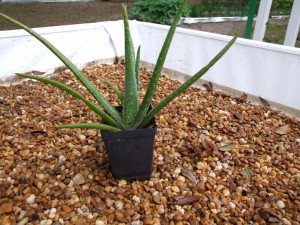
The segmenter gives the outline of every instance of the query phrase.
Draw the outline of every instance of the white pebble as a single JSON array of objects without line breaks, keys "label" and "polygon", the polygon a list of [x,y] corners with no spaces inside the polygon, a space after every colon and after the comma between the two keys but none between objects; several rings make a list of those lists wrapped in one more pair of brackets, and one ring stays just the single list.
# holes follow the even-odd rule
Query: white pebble
[{"label": "white pebble", "polygon": [[217,175],[213,172],[210,172],[208,175],[213,178],[217,177],[215,176]]},{"label": "white pebble", "polygon": [[93,219],[93,215],[91,214],[92,213],[88,214],[87,218],[90,220]]},{"label": "white pebble", "polygon": [[77,213],[81,215],[82,213],[83,215],[83,211],[79,208],[77,208]]},{"label": "white pebble", "polygon": [[66,161],[66,158],[62,155],[60,155],[58,161],[60,164]]},{"label": "white pebble", "polygon": [[119,180],[119,184],[117,185],[121,186],[125,186],[127,183],[127,181],[123,179],[121,180]]},{"label": "white pebble", "polygon": [[78,185],[83,184],[85,183],[85,177],[80,173],[79,173],[75,175],[73,179],[74,184],[80,184]]},{"label": "white pebble", "polygon": [[139,204],[140,202],[140,197],[139,197],[135,195],[134,195],[132,199],[133,200],[137,203]]},{"label": "white pebble", "polygon": [[134,221],[130,224],[133,225],[141,225],[141,221],[139,220],[135,221]]},{"label": "white pebble", "polygon": [[45,224],[46,225],[50,225],[54,222],[50,219],[48,219]]},{"label": "white pebble", "polygon": [[33,204],[35,201],[36,196],[33,194],[31,194],[27,199],[26,197],[26,202],[29,204]]},{"label": "white pebble", "polygon": [[41,220],[40,223],[40,225],[46,225],[47,221],[48,220]]},{"label": "white pebble", "polygon": [[208,135],[209,135],[209,132],[207,130],[203,130],[202,133]]},{"label": "white pebble", "polygon": [[243,215],[246,211],[246,209],[242,209],[241,212]]},{"label": "white pebble", "polygon": [[283,218],[282,221],[284,225],[291,225],[291,222],[285,218]]},{"label": "white pebble", "polygon": [[221,165],[217,165],[214,170],[217,171],[218,170],[222,170],[222,166]]},{"label": "white pebble", "polygon": [[297,138],[296,141],[298,143],[300,143],[300,138]]},{"label": "white pebble", "polygon": [[77,150],[73,150],[72,152],[74,155],[79,157],[80,155],[81,157],[81,153]]},{"label": "white pebble", "polygon": [[27,217],[23,218],[20,222],[19,221],[17,225],[26,225],[29,220],[29,219],[30,218]]},{"label": "white pebble", "polygon": [[49,218],[52,219],[55,217],[57,209],[56,211],[56,208],[51,208],[49,212]]},{"label": "white pebble", "polygon": [[95,225],[105,225],[105,223],[101,220],[96,220]]},{"label": "white pebble", "polygon": [[25,216],[27,212],[25,210],[21,210],[19,216],[18,215],[18,220],[22,220]]},{"label": "white pebble", "polygon": [[122,210],[124,205],[125,204],[121,201],[116,201],[115,204],[116,209],[118,210]]},{"label": "white pebble", "polygon": [[181,172],[181,168],[177,168],[174,170],[174,174],[180,174]]},{"label": "white pebble", "polygon": [[276,203],[279,208],[281,209],[285,208],[285,204],[282,200],[278,200]]},{"label": "white pebble", "polygon": [[41,174],[36,174],[36,178],[42,180],[46,177],[45,176],[42,172]]},{"label": "white pebble", "polygon": [[223,163],[223,167],[226,169],[230,166],[226,163]]},{"label": "white pebble", "polygon": [[70,181],[68,185],[69,188],[73,187],[74,183],[73,180],[70,180]]},{"label": "white pebble", "polygon": [[229,203],[229,204],[232,209],[236,208],[236,205],[234,203],[230,202]]},{"label": "white pebble", "polygon": [[219,135],[216,137],[217,141],[220,141],[218,142],[222,141],[222,136]]}]

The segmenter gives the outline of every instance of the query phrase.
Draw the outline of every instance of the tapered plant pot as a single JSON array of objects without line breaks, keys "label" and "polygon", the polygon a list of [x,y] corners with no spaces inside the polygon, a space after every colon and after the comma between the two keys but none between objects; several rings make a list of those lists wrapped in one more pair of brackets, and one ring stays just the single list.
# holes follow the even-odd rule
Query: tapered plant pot
[{"label": "tapered plant pot", "polygon": [[[153,155],[154,149],[155,135],[157,130],[155,120],[153,118],[146,128],[134,130],[129,130],[114,132],[105,132],[101,131],[101,133],[109,159],[111,171],[115,179],[124,179],[129,181],[136,180],[143,180],[151,178],[152,170]],[[117,110],[120,111],[122,107],[117,107]]]}]

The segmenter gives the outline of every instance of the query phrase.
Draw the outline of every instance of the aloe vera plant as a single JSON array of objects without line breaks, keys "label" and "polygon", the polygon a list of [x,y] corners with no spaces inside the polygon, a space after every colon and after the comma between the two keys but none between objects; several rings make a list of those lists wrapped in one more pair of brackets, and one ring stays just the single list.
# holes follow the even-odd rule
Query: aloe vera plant
[{"label": "aloe vera plant", "polygon": [[42,43],[60,59],[72,72],[76,77],[85,87],[95,99],[97,104],[93,103],[82,96],[79,92],[64,84],[48,78],[25,74],[17,73],[18,76],[38,80],[56,87],[64,91],[83,102],[100,117],[105,120],[106,124],[100,123],[89,123],[71,124],[56,126],[54,128],[82,128],[99,129],[105,131],[110,131],[131,130],[146,127],[150,120],[163,108],[174,99],[188,88],[207,72],[230,48],[236,40],[235,36],[209,63],[193,76],[171,93],[148,112],[149,107],[156,90],[160,75],[162,69],[177,25],[184,8],[185,2],[183,2],[180,7],[170,28],[160,53],[155,67],[147,90],[140,106],[139,103],[139,90],[140,86],[139,82],[140,58],[140,46],[135,55],[134,47],[130,32],[126,6],[123,4],[122,10],[124,24],[125,42],[125,75],[124,94],[113,84],[106,79],[102,80],[113,89],[122,103],[123,109],[121,114],[110,104],[96,87],[75,65],[48,41],[33,30],[16,20],[4,14],[0,13],[0,15],[29,33]]}]

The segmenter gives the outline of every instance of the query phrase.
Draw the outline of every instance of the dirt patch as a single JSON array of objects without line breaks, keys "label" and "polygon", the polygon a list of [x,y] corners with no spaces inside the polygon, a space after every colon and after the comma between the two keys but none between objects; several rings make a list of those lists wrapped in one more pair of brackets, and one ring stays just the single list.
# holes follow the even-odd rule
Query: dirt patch
[{"label": "dirt patch", "polygon": [[[30,27],[41,27],[63,25],[74,24],[89,23],[103,21],[115,20],[119,20],[122,18],[121,9],[121,2],[88,2],[84,3],[80,2],[73,2],[71,3],[41,3],[19,4],[0,4],[0,11],[15,18]],[[0,19],[0,30],[15,29],[17,28],[1,18]],[[132,3],[128,2],[127,4],[130,9]]]},{"label": "dirt patch", "polygon": [[182,25],[181,27],[189,29],[192,29],[202,31],[227,35],[231,35],[231,36],[239,33],[240,35],[244,32],[246,24],[245,22],[224,22],[220,23],[201,23],[186,25]]}]

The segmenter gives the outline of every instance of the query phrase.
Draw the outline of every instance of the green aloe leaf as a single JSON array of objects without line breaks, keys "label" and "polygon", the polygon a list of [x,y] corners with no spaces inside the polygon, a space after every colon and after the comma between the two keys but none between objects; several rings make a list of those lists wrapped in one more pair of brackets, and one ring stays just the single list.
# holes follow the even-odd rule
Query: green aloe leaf
[{"label": "green aloe leaf", "polygon": [[123,94],[114,83],[111,82],[107,79],[103,77],[100,77],[99,79],[109,86],[111,88],[112,88],[118,97],[118,98],[121,102],[123,104],[124,97]]},{"label": "green aloe leaf", "polygon": [[107,114],[95,104],[83,97],[80,93],[68,86],[60,82],[44,77],[30,75],[17,73],[16,75],[23,77],[32,79],[40,81],[58,88],[76,98],[83,101],[87,106],[103,119],[110,125],[119,128],[121,128],[119,124],[111,117]]},{"label": "green aloe leaf", "polygon": [[137,113],[139,105],[138,104],[138,100],[137,85],[135,71],[135,57],[134,48],[130,32],[126,7],[123,3],[123,18],[124,24],[125,46],[125,79],[124,92],[123,113],[123,117],[125,125],[127,125],[131,123],[134,119]]},{"label": "green aloe leaf", "polygon": [[121,129],[104,124],[96,123],[80,123],[78,124],[69,124],[57,126],[56,126],[52,128],[59,129],[75,128],[88,129],[98,129],[104,131],[112,132],[121,131]]},{"label": "green aloe leaf", "polygon": [[73,73],[76,77],[86,88],[92,95],[115,120],[123,127],[125,127],[124,123],[122,118],[117,111],[105,98],[98,90],[80,70],[65,56],[55,47],[53,45],[40,35],[34,31],[30,28],[16,20],[4,14],[0,13],[0,15],[14,24],[18,26],[26,31],[38,40],[60,59]]},{"label": "green aloe leaf", "polygon": [[141,46],[139,46],[137,52],[135,67],[136,82],[137,84],[137,93],[139,99],[140,87],[140,54]]},{"label": "green aloe leaf", "polygon": [[166,57],[174,35],[176,28],[177,25],[186,3],[184,0],[182,4],[181,4],[172,24],[171,28],[170,28],[162,48],[152,75],[148,88],[144,97],[138,113],[131,126],[131,128],[135,128],[139,126],[139,125],[143,120],[148,110],[156,90],[157,85]]},{"label": "green aloe leaf", "polygon": [[230,48],[233,45],[237,38],[237,36],[235,36],[215,57],[204,67],[198,72],[190,78],[184,83],[182,84],[175,90],[153,108],[144,118],[142,122],[139,126],[141,128],[146,126],[149,122],[158,112],[179,95],[187,89],[200,78],[214,65],[218,62],[218,61]]},{"label": "green aloe leaf", "polygon": [[252,178],[252,174],[251,170],[247,167],[245,169],[246,174],[248,178]]},{"label": "green aloe leaf", "polygon": [[220,151],[227,152],[225,151],[229,151],[235,148],[235,146],[233,145],[225,145],[220,147]]}]

